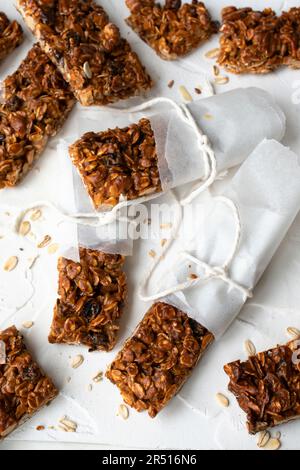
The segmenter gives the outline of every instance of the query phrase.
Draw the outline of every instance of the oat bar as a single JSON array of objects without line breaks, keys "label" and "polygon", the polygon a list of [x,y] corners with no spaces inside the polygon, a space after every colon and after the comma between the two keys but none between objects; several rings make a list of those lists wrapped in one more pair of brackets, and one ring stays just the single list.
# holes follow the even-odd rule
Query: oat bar
[{"label": "oat bar", "polygon": [[59,72],[37,44],[29,52],[27,56],[14,74],[6,78],[2,84],[3,90],[2,102],[0,104],[0,188],[15,186],[28,172],[45,148],[49,137],[56,135],[62,126],[74,104],[75,100],[66,83]]},{"label": "oat bar", "polygon": [[85,106],[96,104],[103,105],[131,97],[151,87],[151,80],[141,63],[136,53],[132,51],[128,42],[120,36],[119,28],[110,22],[107,15],[101,6],[97,5],[91,0],[18,0],[17,5],[28,26],[37,37],[43,49],[58,68],[70,86],[77,99]]},{"label": "oat bar", "polygon": [[155,417],[184,384],[204,352],[209,345],[214,339],[213,335],[205,328],[180,310],[162,302],[156,302],[148,311],[131,338],[126,341],[124,346],[108,369],[106,376],[119,388],[125,403],[139,411],[148,410],[150,417]]},{"label": "oat bar", "polygon": [[127,19],[127,23],[162,59],[169,60],[176,59],[189,53],[201,44],[209,39],[218,29],[218,24],[211,19],[210,15],[203,2],[197,0],[193,0],[189,3],[182,4],[181,0],[166,0],[163,6],[154,0],[126,0],[126,4],[130,10],[131,14]]},{"label": "oat bar", "polygon": [[2,353],[0,359],[0,440],[5,437],[43,407],[51,402],[58,394],[57,390],[49,377],[46,376],[27,350],[22,337],[14,325],[0,333],[0,342]]},{"label": "oat bar", "polygon": [[255,11],[251,8],[244,8],[228,7],[223,9],[222,14],[223,23],[221,29],[222,35],[220,39],[220,53],[218,59],[218,63],[232,73],[251,73],[264,74],[272,71],[283,65],[287,65],[294,68],[300,68],[300,8],[293,8],[288,12],[284,12],[281,16],[277,16],[273,9],[267,8],[262,11]]},{"label": "oat bar", "polygon": [[122,129],[118,128],[97,133],[90,132],[86,134],[69,148],[71,159],[79,172],[90,197],[96,209],[102,206],[115,206],[119,201],[121,195],[130,200],[161,191],[161,187],[154,136],[151,127],[150,120],[142,119],[137,123]]},{"label": "oat bar", "polygon": [[99,350],[110,351],[116,343],[120,318],[122,314],[127,293],[126,282],[126,277],[122,269],[124,264],[124,256],[107,254],[96,250],[91,250],[80,247],[80,264],[65,258],[60,258],[58,262],[59,282],[58,290],[59,298],[54,309],[54,314],[49,339],[50,343],[82,344],[88,346],[90,351]]},{"label": "oat bar", "polygon": [[238,403],[241,408],[247,415],[247,425],[249,433],[253,434],[266,429],[300,417],[300,340],[294,340],[285,345],[251,356],[245,363],[238,360],[224,366],[224,370],[230,379],[228,389],[236,396]]},{"label": "oat bar", "polygon": [[10,22],[5,13],[0,12],[0,62],[4,59],[18,46],[22,43],[23,39],[23,32],[21,27],[17,21]]}]

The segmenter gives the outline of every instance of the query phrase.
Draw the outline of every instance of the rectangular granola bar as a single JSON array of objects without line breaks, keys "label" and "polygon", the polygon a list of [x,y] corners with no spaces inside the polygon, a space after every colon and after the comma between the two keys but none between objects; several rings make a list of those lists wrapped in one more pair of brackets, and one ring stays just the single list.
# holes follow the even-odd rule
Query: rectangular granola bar
[{"label": "rectangular granola bar", "polygon": [[206,349],[214,339],[213,335],[205,328],[178,309],[162,302],[156,302],[148,311],[130,339],[126,341],[122,349],[108,369],[106,376],[119,388],[125,403],[139,411],[148,410],[149,417],[155,417],[181,388],[189,376]]},{"label": "rectangular granola bar", "polygon": [[65,121],[75,102],[74,98],[62,76],[37,44],[30,51],[15,73],[4,80],[3,85],[3,96],[0,105],[0,188],[14,186],[26,175],[45,148],[49,137],[56,135]]},{"label": "rectangular granola bar", "polygon": [[4,59],[18,46],[22,43],[23,39],[23,32],[21,27],[17,21],[10,22],[5,13],[0,12],[0,62]]},{"label": "rectangular granola bar", "polygon": [[300,340],[293,340],[286,344],[264,352],[259,353],[251,357],[245,362],[238,360],[224,366],[224,370],[230,379],[228,389],[236,396],[238,403],[241,408],[247,415],[247,425],[249,433],[253,434],[266,429],[300,417]]},{"label": "rectangular granola bar", "polygon": [[80,247],[80,264],[65,258],[60,258],[58,262],[59,280],[58,293],[60,297],[56,303],[49,339],[50,343],[82,344],[89,347],[89,351],[99,350],[110,351],[116,343],[119,324],[127,294],[126,277],[122,269],[125,261],[123,256],[108,254],[95,250],[91,250]]},{"label": "rectangular granola bar", "polygon": [[222,17],[223,23],[221,27],[220,50],[218,59],[218,63],[232,73],[251,73],[264,74],[272,71],[283,65],[287,65],[293,68],[300,68],[300,8],[293,8],[279,16],[270,8],[261,11],[255,11],[251,8],[245,8],[227,7],[222,10]]},{"label": "rectangular granola bar", "polygon": [[77,99],[85,106],[96,104],[103,105],[128,98],[150,88],[152,84],[151,80],[141,63],[136,53],[132,51],[128,42],[120,36],[119,28],[110,22],[107,15],[101,6],[97,5],[91,0],[62,0],[58,2],[54,0],[17,0],[18,8],[28,26],[36,36],[43,49],[58,68],[70,86]]},{"label": "rectangular granola bar", "polygon": [[146,119],[142,119],[137,123],[122,129],[118,128],[97,133],[91,132],[86,134],[69,148],[70,156],[80,175],[91,199],[96,209],[106,206],[115,206],[119,201],[120,195],[130,200],[150,194],[162,192],[154,137],[150,122]]},{"label": "rectangular granola bar", "polygon": [[154,0],[126,0],[126,4],[130,10],[131,14],[126,22],[140,37],[144,41],[163,59],[168,60],[174,60],[189,53],[216,33],[218,29],[218,24],[211,19],[210,15],[203,2],[196,0],[192,0],[192,2],[182,4],[181,0],[166,0],[163,6]]},{"label": "rectangular granola bar", "polygon": [[2,352],[0,359],[0,440],[9,434],[57,396],[58,392],[50,378],[45,375],[39,366],[34,360],[24,344],[22,337],[14,325],[4,331],[0,332],[0,348]]}]

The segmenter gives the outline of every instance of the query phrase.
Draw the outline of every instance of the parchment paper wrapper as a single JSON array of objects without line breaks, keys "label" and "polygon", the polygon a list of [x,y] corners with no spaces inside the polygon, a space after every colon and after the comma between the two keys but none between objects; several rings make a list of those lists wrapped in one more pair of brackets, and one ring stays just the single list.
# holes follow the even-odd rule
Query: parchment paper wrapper
[{"label": "parchment paper wrapper", "polygon": [[[223,195],[231,199],[238,207],[242,227],[239,248],[230,266],[229,275],[232,280],[249,289],[253,289],[259,280],[286,234],[300,208],[300,161],[298,156],[279,143],[273,140],[264,140],[247,159],[233,178],[228,188]],[[211,279],[183,292],[168,296],[165,301],[180,308],[214,334],[216,338],[220,337],[239,313],[245,301],[243,294],[220,279]],[[211,198],[203,206],[199,217],[193,216],[189,229],[189,233],[185,233],[180,242],[181,248],[212,266],[222,266],[233,246],[235,227],[232,211],[229,207]],[[160,287],[166,288],[186,281],[192,272],[200,277],[204,275],[204,271],[193,263],[181,260],[174,265],[163,278]]]},{"label": "parchment paper wrapper", "polygon": [[[193,102],[187,105],[197,123],[204,134],[208,137],[216,156],[218,173],[242,163],[246,158],[264,138],[281,141],[285,133],[286,119],[281,109],[275,102],[270,94],[259,88],[252,87],[237,89]],[[176,109],[149,117],[154,133],[158,157],[160,175],[163,189],[166,190],[205,177],[205,169],[195,130],[182,120]]]},{"label": "parchment paper wrapper", "polygon": [[[97,223],[97,218],[84,218],[83,220],[92,225],[77,224],[77,246],[82,246],[88,248],[102,251],[111,254],[120,254],[126,256],[132,255],[133,245],[133,240],[128,237],[128,223],[123,220],[117,220],[105,225],[95,227],[91,224]],[[92,206],[82,181],[79,175],[71,162],[68,152],[68,142],[61,140],[58,145],[58,149],[60,161],[60,167],[62,176],[59,184],[62,195],[60,199],[61,203],[61,209],[68,214],[84,214],[99,215]],[[66,249],[65,256],[75,261],[79,261],[79,256],[78,249]],[[120,215],[126,217],[126,208],[120,211]],[[68,193],[68,198],[62,196]]]}]

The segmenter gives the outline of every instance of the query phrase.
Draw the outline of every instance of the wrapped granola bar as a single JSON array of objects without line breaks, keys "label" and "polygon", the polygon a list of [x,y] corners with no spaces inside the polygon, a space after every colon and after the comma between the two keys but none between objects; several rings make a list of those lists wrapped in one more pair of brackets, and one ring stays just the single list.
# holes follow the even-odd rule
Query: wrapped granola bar
[{"label": "wrapped granola bar", "polygon": [[147,409],[151,417],[155,416],[180,389],[208,345],[223,334],[238,314],[265,270],[292,223],[300,208],[300,190],[299,186],[300,166],[298,156],[274,140],[264,140],[252,153],[238,171],[223,194],[200,207],[194,203],[197,217],[190,213],[189,229],[177,243],[178,259],[170,269],[170,260],[166,259],[167,271],[157,276],[157,293],[153,295],[142,294],[142,299],[155,302],[108,370],[107,377],[118,386],[126,403],[140,411]]},{"label": "wrapped granola bar", "polygon": [[[207,179],[207,164],[203,148],[203,138],[194,129],[198,125],[202,133],[208,137],[216,159],[216,174],[239,164],[249,155],[263,138],[272,138],[281,140],[285,132],[285,116],[267,92],[256,88],[239,89],[188,104],[186,109],[191,114],[193,122],[189,121],[176,109],[166,110],[162,108],[161,114],[153,114],[133,124],[98,132],[90,132],[85,134],[69,148],[71,158],[83,181],[95,209],[106,210],[118,206],[121,200],[137,201],[156,196],[161,192],[198,179]],[[96,121],[90,124],[94,128],[100,128]],[[78,126],[86,129],[87,121]]]},{"label": "wrapped granola bar", "polygon": [[94,105],[103,105],[136,95],[150,88],[152,84],[151,80],[141,63],[136,53],[132,51],[128,42],[120,36],[120,32],[117,26],[109,22],[108,16],[102,7],[91,0],[66,0],[57,2],[52,0],[17,0],[17,6],[25,21],[37,38],[42,48],[60,71],[72,90],[77,99],[85,106]]}]

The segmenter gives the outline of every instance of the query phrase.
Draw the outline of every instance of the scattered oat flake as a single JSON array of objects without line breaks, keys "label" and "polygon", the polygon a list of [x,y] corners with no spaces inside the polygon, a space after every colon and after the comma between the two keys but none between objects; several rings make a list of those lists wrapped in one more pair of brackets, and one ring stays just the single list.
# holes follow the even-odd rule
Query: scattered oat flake
[{"label": "scattered oat flake", "polygon": [[103,373],[104,372],[100,371],[91,379],[96,383],[97,383],[103,380]]},{"label": "scattered oat flake", "polygon": [[36,428],[37,431],[41,431],[45,429],[45,426],[41,425],[38,425]]},{"label": "scattered oat flake", "polygon": [[269,432],[267,431],[261,431],[258,436],[257,445],[259,448],[263,448],[268,442],[270,438],[271,437]]},{"label": "scattered oat flake", "polygon": [[195,89],[194,89],[197,95],[198,93],[199,95],[203,92],[202,91],[200,87],[195,87]]},{"label": "scattered oat flake", "polygon": [[88,384],[87,389],[87,391],[91,392],[93,388],[92,384]]},{"label": "scattered oat flake", "polygon": [[185,101],[189,101],[189,102],[193,101],[192,97],[188,91],[185,86],[181,85],[180,87],[179,85],[179,90],[182,97]]},{"label": "scattered oat flake", "polygon": [[256,350],[255,346],[251,340],[246,340],[244,344],[244,348],[247,355],[250,356],[255,356],[256,352]]},{"label": "scattered oat flake", "polygon": [[266,444],[263,448],[266,450],[277,450],[281,447],[281,443],[279,439],[274,438],[270,438]]},{"label": "scattered oat flake", "polygon": [[11,257],[7,259],[7,260],[4,264],[3,269],[8,272],[14,270],[18,263],[18,258],[15,256],[11,256]]},{"label": "scattered oat flake", "polygon": [[45,236],[41,242],[36,246],[39,248],[43,248],[47,246],[51,241],[51,237],[49,235],[45,235]]},{"label": "scattered oat flake", "polygon": [[156,253],[153,249],[149,251],[148,254],[150,257],[155,258],[156,257]]},{"label": "scattered oat flake", "polygon": [[19,230],[19,234],[23,236],[25,236],[29,233],[31,229],[31,225],[29,221],[23,221],[20,225]]},{"label": "scattered oat flake", "polygon": [[22,323],[23,328],[30,329],[34,324],[34,322],[32,321],[26,321]]},{"label": "scattered oat flake", "polygon": [[294,338],[300,337],[300,330],[298,328],[292,327],[288,327],[287,330],[286,329],[288,335]]},{"label": "scattered oat flake", "polygon": [[42,213],[40,209],[35,209],[32,213],[30,217],[31,220],[34,221],[38,220],[41,217]]},{"label": "scattered oat flake", "polygon": [[75,369],[81,366],[84,361],[84,357],[82,355],[78,355],[74,357],[71,362],[71,366],[74,370]]},{"label": "scattered oat flake", "polygon": [[47,429],[54,430],[56,429],[55,426],[51,425],[47,427],[49,428]]},{"label": "scattered oat flake", "polygon": [[162,223],[161,225],[160,223],[160,228],[163,229],[168,229],[172,228],[172,225],[174,224],[170,223]]},{"label": "scattered oat flake", "polygon": [[223,84],[227,84],[229,81],[229,77],[223,76],[217,76],[214,81],[216,85],[217,84],[221,85]]},{"label": "scattered oat flake", "polygon": [[220,74],[220,70],[218,66],[216,65],[214,65],[213,68],[213,72],[215,77],[219,76]]},{"label": "scattered oat flake", "polygon": [[213,119],[213,115],[212,115],[208,113],[205,113],[203,117],[208,120],[212,120]]},{"label": "scattered oat flake", "polygon": [[127,406],[123,404],[121,404],[118,409],[118,411],[117,415],[122,417],[125,420],[127,420],[129,416],[129,411]]},{"label": "scattered oat flake", "polygon": [[160,242],[161,247],[164,247],[167,242],[167,239],[161,239]]},{"label": "scattered oat flake", "polygon": [[229,400],[226,396],[221,393],[217,393],[216,395],[216,399],[220,405],[224,407],[228,407],[229,405]]},{"label": "scattered oat flake", "polygon": [[6,364],[6,346],[4,342],[5,341],[0,340],[0,365]]},{"label": "scattered oat flake", "polygon": [[48,248],[48,252],[49,254],[53,254],[56,253],[59,248],[59,244],[55,243],[51,244]]},{"label": "scattered oat flake", "polygon": [[217,58],[219,54],[220,50],[219,48],[215,48],[211,50],[209,50],[209,51],[205,53],[205,57],[211,59]]},{"label": "scattered oat flake", "polygon": [[175,82],[173,81],[175,80],[170,80],[168,83],[168,87],[171,88],[172,88]]},{"label": "scattered oat flake", "polygon": [[71,420],[65,416],[59,420],[59,429],[60,429],[66,432],[76,432],[78,426],[77,423]]}]

